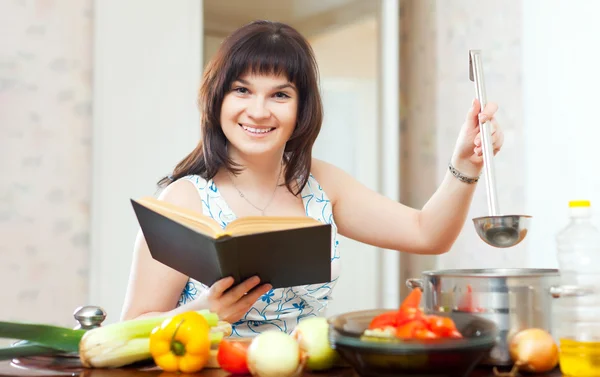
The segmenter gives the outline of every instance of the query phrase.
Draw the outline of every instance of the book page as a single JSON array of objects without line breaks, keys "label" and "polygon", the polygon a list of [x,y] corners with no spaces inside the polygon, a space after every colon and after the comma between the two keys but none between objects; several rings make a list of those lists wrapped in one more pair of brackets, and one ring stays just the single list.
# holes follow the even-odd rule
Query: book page
[{"label": "book page", "polygon": [[224,235],[224,232],[220,225],[213,219],[208,217],[203,214],[151,197],[145,197],[136,201],[140,204],[156,212],[173,220],[197,230],[211,237],[216,238]]},{"label": "book page", "polygon": [[286,217],[264,216],[250,216],[237,219],[228,224],[225,229],[227,233],[233,236],[237,236],[282,230],[293,229],[322,225],[322,223],[315,219],[307,216],[299,217]]}]

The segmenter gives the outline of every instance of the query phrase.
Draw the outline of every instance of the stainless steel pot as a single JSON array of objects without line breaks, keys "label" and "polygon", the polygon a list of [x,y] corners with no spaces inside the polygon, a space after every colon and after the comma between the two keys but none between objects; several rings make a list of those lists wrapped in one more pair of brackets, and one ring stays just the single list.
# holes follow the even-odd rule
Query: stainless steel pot
[{"label": "stainless steel pot", "polygon": [[424,271],[421,279],[407,279],[406,284],[411,288],[420,288],[423,292],[422,304],[427,311],[457,311],[470,312],[494,322],[498,327],[499,333],[496,345],[482,361],[481,364],[502,366],[513,364],[508,351],[507,340],[513,334],[523,329],[537,327],[552,333],[552,297],[550,290],[560,283],[559,271],[555,269],[466,269],[456,270]]}]

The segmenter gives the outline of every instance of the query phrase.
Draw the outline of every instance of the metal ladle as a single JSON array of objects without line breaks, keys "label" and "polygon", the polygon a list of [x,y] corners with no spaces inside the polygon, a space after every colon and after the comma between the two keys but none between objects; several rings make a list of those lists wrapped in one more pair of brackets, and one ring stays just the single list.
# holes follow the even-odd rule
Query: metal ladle
[{"label": "metal ladle", "polygon": [[[479,217],[473,219],[474,225],[477,233],[484,242],[494,247],[502,248],[506,248],[514,246],[521,242],[526,236],[530,224],[531,216],[525,215],[500,215],[495,183],[495,174],[493,158],[493,151],[491,137],[491,124],[489,120],[480,125],[481,142],[484,165],[484,174],[486,182],[489,216]],[[482,112],[485,107],[487,102],[481,55],[481,50],[469,50],[469,74],[470,80],[475,82],[476,96],[480,103]]]}]

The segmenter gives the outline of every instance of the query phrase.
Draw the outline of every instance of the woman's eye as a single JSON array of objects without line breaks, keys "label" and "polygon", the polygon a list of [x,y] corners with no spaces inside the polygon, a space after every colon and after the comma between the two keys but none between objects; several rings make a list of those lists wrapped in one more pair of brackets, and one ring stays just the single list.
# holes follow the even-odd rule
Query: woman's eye
[{"label": "woman's eye", "polygon": [[241,94],[246,94],[248,93],[248,89],[243,87],[238,87],[234,88],[234,91]]},{"label": "woman's eye", "polygon": [[279,99],[291,98],[290,97],[290,96],[283,92],[276,92],[274,96]]}]

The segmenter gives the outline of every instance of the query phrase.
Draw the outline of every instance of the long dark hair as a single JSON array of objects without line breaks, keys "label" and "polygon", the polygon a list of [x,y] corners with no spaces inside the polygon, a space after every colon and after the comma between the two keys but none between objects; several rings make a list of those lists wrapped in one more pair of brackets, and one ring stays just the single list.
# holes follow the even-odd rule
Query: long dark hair
[{"label": "long dark hair", "polygon": [[221,108],[224,97],[234,81],[244,74],[282,74],[297,87],[299,94],[297,124],[285,147],[284,160],[286,165],[285,176],[285,184],[290,191],[296,195],[302,191],[310,174],[313,145],[320,131],[323,115],[322,103],[319,91],[318,70],[313,51],[307,40],[293,28],[283,23],[266,21],[255,21],[237,30],[226,38],[204,72],[198,100],[201,114],[201,138],[196,148],[177,165],[171,175],[160,180],[159,186],[164,187],[182,177],[193,174],[198,175],[205,179],[212,179],[222,166],[234,173],[238,173],[239,169],[227,155],[227,140],[221,128],[220,119]]}]

